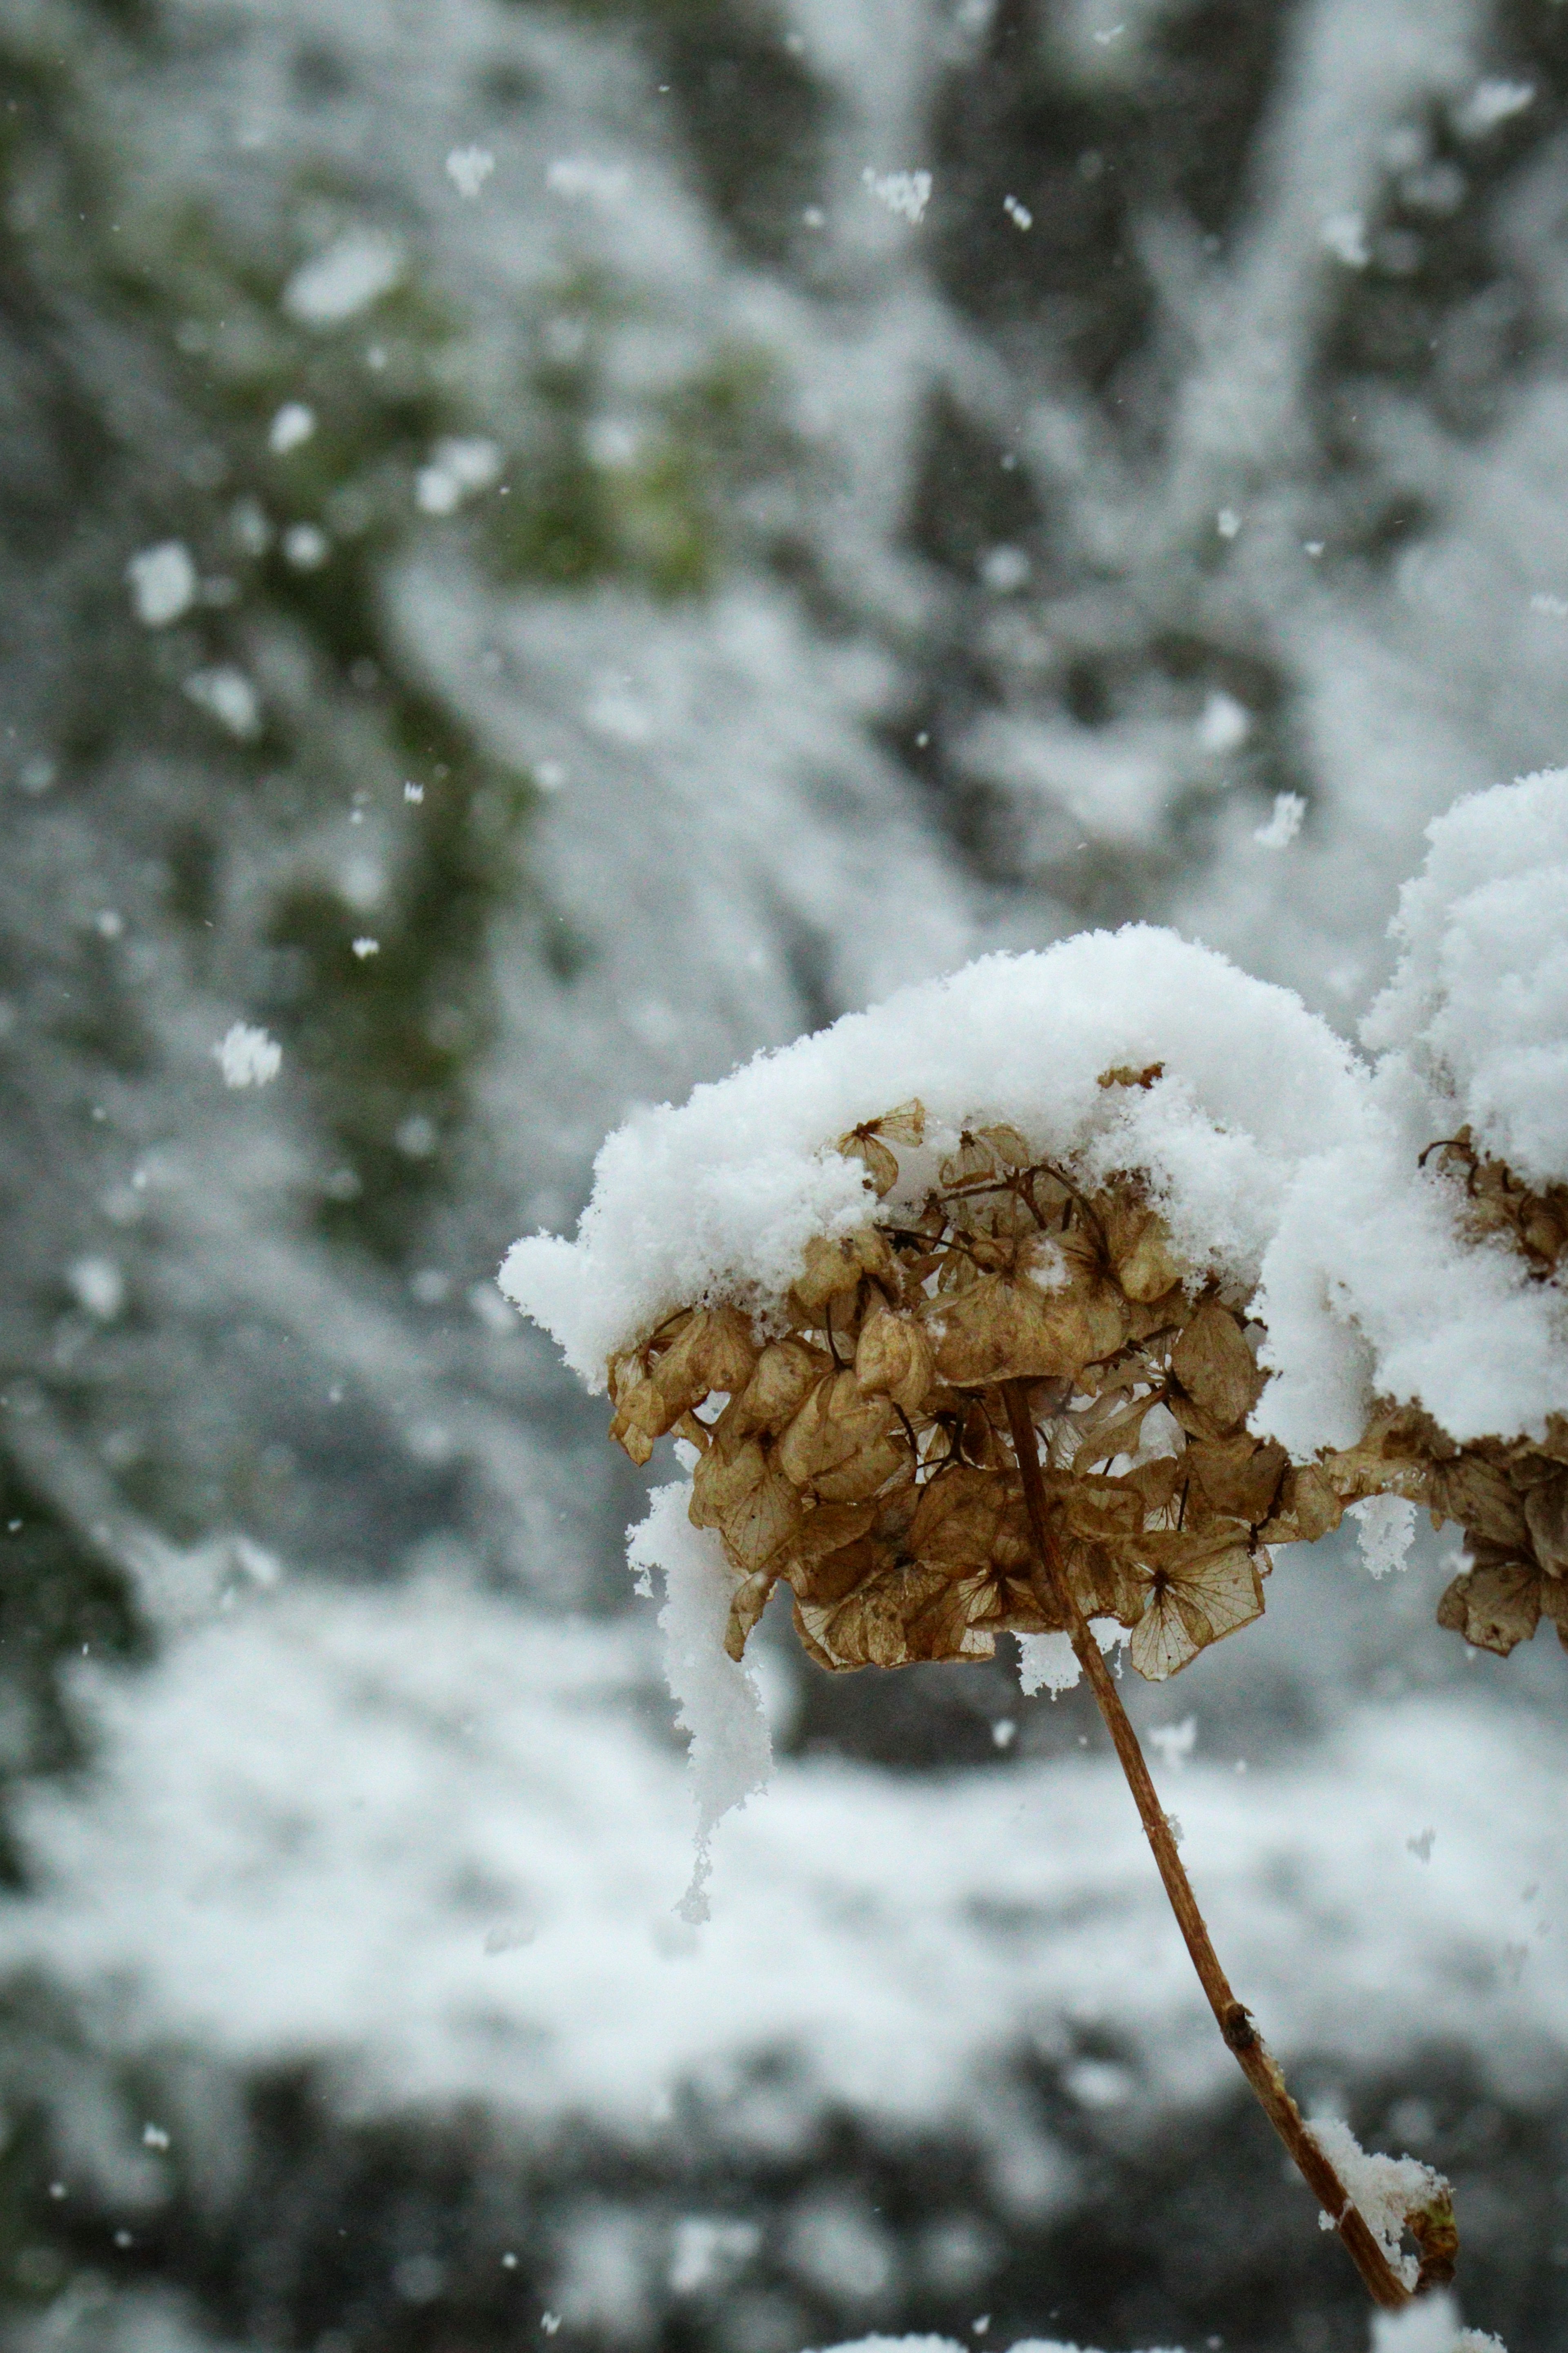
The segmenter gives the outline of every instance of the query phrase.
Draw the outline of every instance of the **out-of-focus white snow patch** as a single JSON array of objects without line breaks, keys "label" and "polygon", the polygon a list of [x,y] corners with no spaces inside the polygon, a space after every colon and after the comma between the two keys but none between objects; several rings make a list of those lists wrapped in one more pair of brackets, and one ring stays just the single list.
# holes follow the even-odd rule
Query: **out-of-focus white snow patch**
[{"label": "out-of-focus white snow patch", "polygon": [[315,432],[317,420],[313,409],[305,403],[291,401],[282,405],[274,417],[268,430],[268,441],[270,451],[276,455],[287,455],[308,441]]},{"label": "out-of-focus white snow patch", "polygon": [[195,602],[198,586],[197,569],[188,550],[181,541],[174,540],[156,544],[131,557],[125,571],[137,619],[149,628],[163,628],[182,617]]},{"label": "out-of-focus white snow patch", "polygon": [[578,156],[553,159],[546,168],[545,184],[550,192],[569,199],[614,206],[626,196],[631,187],[631,175],[626,164]]},{"label": "out-of-focus white snow patch", "polygon": [[255,739],[261,731],[260,702],[253,682],[244,672],[231,665],[216,665],[193,672],[183,683],[183,691],[188,698],[211,714],[227,733],[242,742]]},{"label": "out-of-focus white snow patch", "polygon": [[1406,1499],[1393,1493],[1364,1498],[1350,1506],[1348,1514],[1355,1523],[1361,1556],[1367,1571],[1376,1580],[1392,1571],[1405,1569],[1416,1528],[1416,1506]]},{"label": "out-of-focus white snow patch", "polygon": [[454,149],[446,157],[445,170],[460,195],[468,200],[476,199],[495,170],[495,156],[489,151],[477,145]]},{"label": "out-of-focus white snow patch", "polygon": [[1421,875],[1403,887],[1394,932],[1404,952],[1395,976],[1363,1022],[1363,1040],[1384,1056],[1386,1085],[1414,1098],[1409,1110],[1426,1128],[1417,1147],[1468,1124],[1479,1145],[1538,1185],[1568,1176],[1568,770],[1556,770],[1466,797],[1427,828],[1428,856]]},{"label": "out-of-focus white snow patch", "polygon": [[1251,731],[1251,716],[1244,705],[1224,691],[1215,690],[1207,694],[1198,725],[1199,741],[1205,750],[1220,755],[1234,752],[1246,743]]},{"label": "out-of-focus white snow patch", "polygon": [[929,170],[898,171],[879,174],[869,165],[862,172],[862,182],[873,196],[891,212],[916,226],[921,221],[934,185]]},{"label": "out-of-focus white snow patch", "polygon": [[286,561],[295,569],[308,571],[319,569],[326,561],[331,551],[331,543],[325,533],[316,524],[302,522],[289,526],[282,536],[282,551]]},{"label": "out-of-focus white snow patch", "polygon": [[1360,270],[1368,266],[1372,256],[1366,239],[1365,217],[1359,211],[1345,211],[1330,216],[1322,222],[1320,234],[1322,247],[1344,266]]},{"label": "out-of-focus white snow patch", "polygon": [[70,1288],[79,1306],[99,1322],[111,1322],[119,1315],[125,1301],[124,1277],[115,1261],[103,1256],[90,1255],[76,1260],[67,1271]]},{"label": "out-of-focus white snow patch", "polygon": [[349,232],[300,267],[289,280],[281,298],[283,310],[300,323],[315,330],[326,330],[347,322],[373,307],[402,280],[405,264],[402,244],[382,231],[361,229]]},{"label": "out-of-focus white snow patch", "polygon": [[1501,2339],[1492,2334],[1462,2327],[1453,2296],[1442,2290],[1429,2290],[1396,2313],[1377,2312],[1372,2316],[1371,2353],[1507,2353]]},{"label": "out-of-focus white snow patch", "polygon": [[266,1029],[237,1021],[212,1050],[221,1068],[226,1086],[236,1089],[267,1085],[279,1073],[282,1058],[282,1046],[269,1036]]},{"label": "out-of-focus white snow patch", "polygon": [[416,476],[416,501],[424,512],[444,516],[456,511],[466,499],[489,487],[500,474],[501,459],[500,448],[493,441],[479,438],[449,438],[437,441],[429,462]]},{"label": "out-of-focus white snow patch", "polygon": [[1303,797],[1289,790],[1276,794],[1270,818],[1254,832],[1253,839],[1260,846],[1272,850],[1282,850],[1294,841],[1300,833],[1306,812],[1307,804]]},{"label": "out-of-focus white snow patch", "polygon": [[1537,93],[1534,83],[1500,78],[1484,78],[1452,111],[1453,125],[1461,137],[1479,139],[1531,107]]},{"label": "out-of-focus white snow patch", "polygon": [[711,1834],[722,1815],[767,1786],[772,1766],[771,1740],[760,1687],[749,1668],[731,1659],[722,1645],[734,1580],[716,1534],[693,1527],[686,1512],[689,1489],[678,1482],[656,1491],[647,1517],[628,1538],[628,1559],[636,1572],[662,1571],[667,1594],[658,1622],[664,1646],[666,1678],[678,1707],[677,1725],[689,1736],[689,1759],[696,1805],[696,1854],[692,1878],[678,1909],[691,1924],[708,1919]]},{"label": "out-of-focus white snow patch", "polygon": [[[188,2043],[247,2067],[307,2054],[352,2067],[371,2095],[407,2102],[480,2095],[500,2114],[581,2114],[643,2127],[654,2098],[702,2069],[792,2052],[788,2116],[805,2145],[825,2107],[984,2129],[1022,2033],[1044,2049],[1091,2019],[1148,2102],[1205,2099],[1234,2083],[1114,1762],[1091,1751],[971,1775],[905,1779],[832,1758],[780,1764],[768,1804],[733,1817],[715,1854],[712,1920],[674,1943],[669,1911],[690,1871],[689,1776],[638,1706],[652,1666],[635,1631],[555,1622],[451,1582],[339,1593],[297,1584],[171,1635],[157,1662],[139,1673],[82,1662],[77,1678],[97,1760],[91,1783],[29,1786],[17,1801],[31,1893],[0,1902],[0,1976],[42,1965],[131,2051]],[[1568,1954],[1548,1940],[1516,1978],[1504,1954],[1527,1883],[1560,1917],[1568,1890],[1556,1824],[1568,1746],[1557,1722],[1507,1716],[1483,1700],[1416,1698],[1367,1708],[1310,1756],[1237,1779],[1219,1759],[1187,1764],[1180,1808],[1216,1944],[1278,2052],[1385,2071],[1452,2035],[1501,2094],[1531,2098],[1568,2065]],[[1439,1826],[1442,1869],[1401,1869],[1412,1821]],[[522,1919],[538,1931],[499,1968],[485,1932]]]}]

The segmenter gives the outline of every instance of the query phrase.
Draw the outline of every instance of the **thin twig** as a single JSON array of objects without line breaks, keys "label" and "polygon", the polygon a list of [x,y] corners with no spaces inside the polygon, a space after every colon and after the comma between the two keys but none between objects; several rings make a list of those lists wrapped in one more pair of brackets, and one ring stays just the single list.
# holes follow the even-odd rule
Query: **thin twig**
[{"label": "thin twig", "polygon": [[1073,1648],[1111,1737],[1183,1937],[1224,2040],[1321,2209],[1330,2216],[1374,2303],[1392,2311],[1411,2299],[1333,2167],[1309,2133],[1276,2063],[1251,2022],[1251,2014],[1235,1996],[1218,1959],[1116,1683],[1074,1594],[1049,1525],[1035,1430],[1024,1384],[1009,1380],[1001,1384],[1039,1564],[1036,1588],[1053,1614],[1064,1616]]}]

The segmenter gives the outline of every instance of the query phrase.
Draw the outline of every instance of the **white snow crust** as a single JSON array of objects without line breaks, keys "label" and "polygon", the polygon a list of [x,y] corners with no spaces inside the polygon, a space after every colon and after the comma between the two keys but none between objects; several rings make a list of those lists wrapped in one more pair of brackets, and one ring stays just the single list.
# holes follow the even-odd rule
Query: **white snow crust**
[{"label": "white snow crust", "polygon": [[1429,852],[1421,876],[1404,886],[1394,930],[1404,952],[1395,976],[1365,1017],[1362,1037],[1414,1091],[1432,1138],[1468,1124],[1481,1145],[1538,1185],[1568,1173],[1568,770],[1558,769],[1465,797],[1427,828]]},{"label": "white snow crust", "polygon": [[[1045,1153],[1150,1171],[1178,1238],[1197,1263],[1256,1277],[1294,1171],[1324,1141],[1364,1123],[1365,1082],[1343,1044],[1289,992],[1243,975],[1220,955],[1150,926],[1079,935],[1039,954],[987,956],[950,977],[914,987],[695,1092],[685,1107],[643,1110],[607,1140],[595,1161],[595,1188],[574,1244],[543,1235],[513,1246],[500,1277],[506,1293],[554,1334],[574,1370],[602,1388],[605,1358],[681,1304],[712,1293],[745,1299],[764,1314],[790,1283],[807,1238],[856,1226],[868,1209],[862,1168],[833,1147],[848,1128],[918,1096],[929,1116],[925,1146],[900,1149],[902,1177],[890,1204],[916,1203],[965,1125],[1011,1122]],[[1142,1070],[1158,1060],[1165,1075],[1149,1088],[1100,1088],[1098,1079],[1114,1066]]]},{"label": "white snow crust", "polygon": [[766,1786],[773,1762],[769,1732],[758,1683],[749,1669],[728,1657],[723,1645],[731,1587],[721,1543],[713,1531],[695,1529],[688,1515],[689,1488],[674,1482],[656,1492],[647,1515],[628,1539],[628,1559],[635,1571],[662,1570],[667,1596],[658,1621],[664,1644],[666,1682],[678,1704],[677,1725],[689,1735],[689,1761],[697,1809],[695,1869],[679,1910],[691,1922],[707,1919],[711,1834],[721,1816]]},{"label": "white snow crust", "polygon": [[[1245,976],[1219,955],[1151,926],[1078,935],[1041,954],[989,956],[698,1088],[684,1106],[640,1110],[605,1141],[575,1242],[542,1234],[514,1245],[500,1274],[503,1291],[552,1332],[589,1386],[603,1387],[605,1359],[679,1306],[713,1294],[739,1300],[765,1320],[780,1301],[809,1237],[852,1228],[869,1207],[861,1167],[834,1148],[847,1129],[918,1096],[929,1114],[925,1145],[903,1149],[890,1210],[917,1203],[963,1127],[1006,1121],[1048,1156],[1075,1158],[1091,1173],[1142,1170],[1192,1264],[1256,1282],[1270,1382],[1253,1420],[1300,1458],[1356,1440],[1375,1397],[1421,1401],[1456,1439],[1536,1432],[1568,1394],[1568,1338],[1558,1296],[1510,1253],[1467,1240],[1451,1185],[1420,1165],[1421,1150],[1469,1115],[1482,1137],[1539,1179],[1568,1166],[1568,771],[1464,801],[1435,827],[1429,868],[1401,902],[1405,961],[1367,1028],[1384,1060],[1371,1070],[1289,992]],[[1099,1085],[1107,1070],[1160,1063],[1163,1074],[1147,1087]]]}]

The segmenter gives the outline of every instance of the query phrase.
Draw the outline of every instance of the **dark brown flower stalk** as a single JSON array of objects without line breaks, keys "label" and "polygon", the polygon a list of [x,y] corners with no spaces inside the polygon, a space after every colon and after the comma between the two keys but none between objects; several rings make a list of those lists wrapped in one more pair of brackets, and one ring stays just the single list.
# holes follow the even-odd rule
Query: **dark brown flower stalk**
[{"label": "dark brown flower stalk", "polygon": [[[1103,1656],[1078,1603],[1050,1530],[1033,1424],[1023,1383],[1005,1383],[1004,1394],[1046,1598],[1066,1617],[1071,1643],[1112,1740],[1184,1942],[1224,2040],[1323,2211],[1331,2217],[1374,2304],[1395,2310],[1410,2300],[1411,2292],[1396,2274],[1334,2168],[1308,2132],[1279,2068],[1251,2022],[1251,2014],[1234,1994],[1214,1947],[1132,1726]],[[1430,2268],[1425,2245],[1422,2284],[1431,2278],[1452,2277],[1452,2250],[1446,2249],[1446,2267]]]}]

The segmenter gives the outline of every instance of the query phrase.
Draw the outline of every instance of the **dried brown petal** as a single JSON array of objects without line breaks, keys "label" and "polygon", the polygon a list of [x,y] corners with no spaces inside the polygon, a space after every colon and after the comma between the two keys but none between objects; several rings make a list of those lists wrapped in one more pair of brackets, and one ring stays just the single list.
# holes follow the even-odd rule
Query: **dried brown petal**
[{"label": "dried brown petal", "polygon": [[1459,1524],[1467,1532],[1522,1556],[1530,1549],[1531,1535],[1522,1502],[1501,1470],[1474,1452],[1468,1451],[1452,1461],[1435,1464],[1429,1475],[1428,1492],[1433,1512]]},{"label": "dried brown petal", "polygon": [[900,1172],[898,1161],[887,1145],[873,1134],[856,1134],[841,1140],[838,1148],[845,1157],[858,1159],[866,1168],[879,1198],[884,1198],[897,1183]]},{"label": "dried brown petal", "polygon": [[1001,1167],[1010,1170],[1027,1168],[1034,1158],[1030,1146],[1016,1128],[1006,1124],[995,1124],[976,1131],[976,1140],[988,1148]]},{"label": "dried brown petal", "polygon": [[885,1310],[873,1310],[867,1317],[857,1344],[854,1370],[857,1382],[865,1395],[885,1394],[908,1413],[914,1414],[922,1404],[934,1378],[934,1352],[924,1326],[912,1317]]},{"label": "dried brown petal", "polygon": [[1234,1544],[1217,1546],[1205,1555],[1176,1560],[1153,1571],[1143,1613],[1132,1631],[1130,1653],[1135,1670],[1148,1680],[1162,1681],[1188,1663],[1198,1651],[1261,1615],[1264,1604],[1258,1569],[1247,1548]]},{"label": "dried brown petal", "polygon": [[1524,1514],[1537,1560],[1556,1578],[1568,1574],[1568,1475],[1559,1473],[1532,1487],[1524,1498]]},{"label": "dried brown petal", "polygon": [[1163,1219],[1145,1204],[1128,1195],[1113,1195],[1107,1200],[1102,1215],[1107,1246],[1118,1281],[1129,1298],[1146,1303],[1163,1296],[1180,1284],[1187,1269],[1175,1250]]},{"label": "dried brown petal", "polygon": [[921,1491],[907,1539],[909,1552],[949,1577],[984,1569],[990,1561],[998,1528],[1009,1500],[1006,1481],[998,1473],[954,1464],[931,1480]]},{"label": "dried brown petal", "polygon": [[672,1345],[658,1356],[641,1380],[635,1378],[625,1358],[615,1360],[611,1375],[620,1382],[611,1433],[638,1462],[647,1461],[652,1440],[668,1430],[687,1410],[714,1392],[734,1393],[746,1386],[759,1355],[748,1319],[734,1306],[722,1305],[698,1310],[684,1323]]},{"label": "dried brown petal", "polygon": [[734,1400],[724,1419],[728,1422],[732,1413],[734,1435],[742,1437],[759,1430],[778,1433],[792,1420],[816,1384],[831,1369],[831,1359],[826,1353],[794,1337],[773,1343],[763,1349],[748,1383]]},{"label": "dried brown petal", "polygon": [[738,1662],[742,1660],[749,1635],[762,1617],[777,1579],[777,1571],[770,1567],[741,1580],[732,1597],[725,1631],[724,1647],[729,1656]]},{"label": "dried brown petal", "polygon": [[1458,1633],[1469,1643],[1507,1657],[1518,1643],[1533,1636],[1541,1613],[1541,1588],[1544,1580],[1531,1564],[1517,1561],[1484,1566],[1456,1578],[1442,1595],[1437,1609],[1437,1623]]},{"label": "dried brown petal", "polygon": [[805,1245],[803,1271],[795,1283],[793,1296],[808,1314],[816,1313],[843,1293],[854,1291],[866,1274],[894,1283],[897,1271],[887,1236],[875,1226],[866,1226],[840,1237],[814,1237]]},{"label": "dried brown petal", "polygon": [[1233,1438],[1194,1442],[1186,1451],[1185,1465],[1212,1509],[1257,1527],[1270,1518],[1289,1461],[1284,1449],[1273,1440],[1256,1440],[1242,1433]]},{"label": "dried brown petal", "polygon": [[727,1461],[716,1446],[695,1467],[689,1514],[694,1525],[718,1529],[732,1565],[744,1575],[752,1575],[773,1560],[795,1535],[803,1515],[799,1495],[754,1439]]},{"label": "dried brown petal", "polygon": [[[1262,1391],[1266,1378],[1257,1366],[1237,1317],[1211,1295],[1201,1303],[1173,1350],[1172,1367],[1184,1393],[1215,1424],[1214,1435],[1233,1430],[1244,1422]],[[1172,1405],[1185,1427],[1191,1424],[1174,1398]]]},{"label": "dried brown petal", "polygon": [[953,1188],[994,1179],[998,1173],[998,1160],[989,1145],[978,1134],[966,1130],[962,1133],[957,1151],[941,1163],[940,1178],[943,1188]]},{"label": "dried brown petal", "polygon": [[1259,1530],[1266,1542],[1281,1543],[1299,1541],[1311,1542],[1340,1525],[1345,1506],[1343,1498],[1336,1492],[1326,1472],[1317,1464],[1288,1468],[1281,1481],[1273,1514]]},{"label": "dried brown petal", "polygon": [[986,1385],[1008,1378],[1075,1375],[1087,1362],[1110,1355],[1121,1345],[1126,1330],[1125,1303],[1109,1284],[1068,1282],[1048,1292],[1033,1282],[987,1274],[963,1289],[937,1297],[926,1313],[940,1377],[958,1387]]},{"label": "dried brown petal", "polygon": [[1098,1077],[1097,1083],[1102,1090],[1121,1086],[1149,1090],[1163,1075],[1164,1064],[1157,1061],[1140,1069],[1125,1065],[1112,1066]]},{"label": "dried brown petal", "polygon": [[779,1465],[796,1487],[805,1489],[823,1502],[851,1503],[868,1497],[889,1482],[909,1461],[908,1445],[891,1403],[885,1398],[864,1397],[851,1371],[826,1377],[811,1394],[785,1432],[779,1448]]}]

